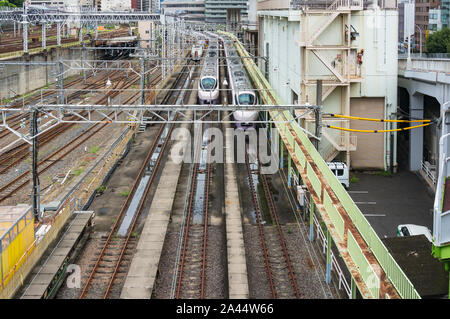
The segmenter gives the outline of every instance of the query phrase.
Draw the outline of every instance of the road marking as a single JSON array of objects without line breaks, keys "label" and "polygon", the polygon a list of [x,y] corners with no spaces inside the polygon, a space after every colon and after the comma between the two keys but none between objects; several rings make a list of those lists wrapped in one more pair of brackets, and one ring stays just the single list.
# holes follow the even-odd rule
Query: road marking
[{"label": "road marking", "polygon": [[371,217],[384,217],[387,215],[383,214],[363,214],[364,216]]},{"label": "road marking", "polygon": [[348,191],[348,193],[361,194],[366,194],[369,192],[367,191]]},{"label": "road marking", "polygon": [[374,205],[377,203],[375,202],[355,202],[355,204],[367,204]]}]

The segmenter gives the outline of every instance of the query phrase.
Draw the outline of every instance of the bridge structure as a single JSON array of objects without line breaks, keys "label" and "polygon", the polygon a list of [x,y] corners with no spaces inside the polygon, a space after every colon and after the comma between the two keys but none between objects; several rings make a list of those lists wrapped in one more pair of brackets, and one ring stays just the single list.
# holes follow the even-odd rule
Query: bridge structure
[{"label": "bridge structure", "polygon": [[23,8],[0,8],[0,22],[5,21],[12,21],[23,25],[23,52],[28,53],[28,24],[42,24],[42,44],[45,49],[46,43],[45,43],[47,24],[57,23],[57,45],[61,46],[61,27],[68,23],[76,23],[80,25],[79,32],[80,43],[83,41],[83,24],[90,25],[95,25],[95,38],[97,38],[97,23],[103,23],[114,24],[135,22],[144,21],[160,21],[160,15],[147,12],[110,12],[104,11],[82,10],[75,12],[69,12],[50,7],[34,6],[30,6],[24,5]]},{"label": "bridge structure", "polygon": [[[424,99],[431,97],[435,99],[439,105],[440,110],[437,115],[438,118],[442,113],[444,104],[449,100],[450,94],[450,57],[435,55],[425,55],[414,54],[409,58],[405,55],[398,57],[398,88],[406,90],[409,103],[409,108],[408,112],[411,118],[423,118],[429,107]],[[425,171],[434,187],[436,183],[436,171],[434,167],[427,167],[424,164],[424,155],[423,151],[424,139],[424,128],[410,130],[409,141],[409,169],[413,171]],[[431,147],[432,151],[431,157],[437,159],[438,151],[436,147],[440,132],[436,130],[435,145]]]},{"label": "bridge structure", "polygon": [[444,262],[446,270],[450,272],[450,171],[448,163],[450,159],[450,80],[450,57],[446,54],[414,54],[409,57],[405,55],[398,57],[398,87],[406,90],[409,96],[409,117],[423,117],[431,106],[424,101],[426,97],[433,97],[438,105],[438,121],[432,136],[435,146],[431,158],[435,158],[434,165],[428,165],[424,163],[424,142],[426,138],[423,128],[410,130],[409,147],[409,165],[411,170],[420,172],[425,179],[430,183],[435,192],[435,200],[433,210],[433,239],[432,252],[433,256]]},{"label": "bridge structure", "polygon": [[[350,291],[349,297],[355,298],[357,289],[363,298],[374,299],[400,298],[413,299],[421,298],[417,291],[352,199],[325,162],[313,144],[297,122],[293,121],[285,121],[294,118],[290,112],[278,112],[268,111],[266,116],[276,119],[282,119],[286,122],[276,121],[271,128],[272,132],[276,130],[279,134],[271,134],[281,138],[280,149],[280,165],[283,166],[284,158],[284,149],[287,150],[287,164],[289,183],[293,181],[302,181],[309,192],[311,198],[309,208],[310,218],[310,240],[314,239],[314,220],[320,218],[326,227],[327,283],[331,280],[333,254],[331,250],[332,242],[336,246],[351,276]],[[225,36],[233,39],[256,88],[260,90],[263,103],[271,105],[283,105],[283,102],[268,82],[243,46],[234,35],[224,32],[218,32]]]}]

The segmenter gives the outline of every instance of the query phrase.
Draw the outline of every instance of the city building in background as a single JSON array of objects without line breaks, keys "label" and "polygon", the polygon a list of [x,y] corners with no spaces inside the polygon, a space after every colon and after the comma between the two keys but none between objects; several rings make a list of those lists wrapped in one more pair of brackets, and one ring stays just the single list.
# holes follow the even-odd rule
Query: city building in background
[{"label": "city building in background", "polygon": [[438,8],[441,4],[440,0],[415,0],[415,22],[414,39],[415,45],[420,51],[420,44],[422,44],[422,51],[424,51],[426,38],[426,30],[428,30],[430,10]]},{"label": "city building in background", "polygon": [[414,34],[415,12],[414,8],[415,6],[414,0],[404,0],[398,2],[399,26],[398,40],[401,46],[405,49],[404,45],[407,45],[408,41],[408,37]]},{"label": "city building in background", "polygon": [[235,9],[240,10],[241,17],[241,21],[245,21],[248,19],[247,6],[247,0],[205,0],[205,21],[208,23],[218,23],[225,24],[227,20],[227,9]]},{"label": "city building in background", "polygon": [[205,22],[205,0],[190,0],[186,1],[180,0],[167,0],[161,3],[161,8],[162,14],[167,16],[178,17],[183,19],[188,22]]},{"label": "city building in background", "polygon": [[442,9],[440,8],[436,9],[430,9],[429,14],[429,19],[428,30],[433,31],[438,31],[442,30],[443,25],[442,20]]}]

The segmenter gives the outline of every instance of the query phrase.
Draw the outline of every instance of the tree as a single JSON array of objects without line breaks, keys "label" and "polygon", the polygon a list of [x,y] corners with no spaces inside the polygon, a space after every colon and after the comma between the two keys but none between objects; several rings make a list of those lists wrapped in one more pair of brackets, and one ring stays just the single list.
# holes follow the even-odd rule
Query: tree
[{"label": "tree", "polygon": [[9,2],[13,4],[17,7],[21,7],[23,6],[23,2],[26,0],[8,0]]},{"label": "tree", "polygon": [[2,1],[0,1],[0,7],[15,7],[17,6],[13,4],[8,1],[4,0]]},{"label": "tree", "polygon": [[450,29],[448,28],[443,28],[442,30],[434,32],[430,34],[426,42],[426,46],[428,54],[429,53],[450,53]]}]

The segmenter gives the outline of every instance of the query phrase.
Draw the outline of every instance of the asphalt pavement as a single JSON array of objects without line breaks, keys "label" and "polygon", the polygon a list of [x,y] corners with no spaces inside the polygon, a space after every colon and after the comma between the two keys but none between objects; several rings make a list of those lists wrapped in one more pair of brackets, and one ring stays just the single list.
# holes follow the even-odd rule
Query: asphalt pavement
[{"label": "asphalt pavement", "polygon": [[372,172],[352,172],[351,174],[357,177],[359,181],[355,183],[351,183],[348,192],[372,226],[380,238],[396,237],[396,229],[399,224],[413,224],[427,226],[432,232],[433,218],[433,214],[432,210],[434,198],[427,189],[427,187],[420,177],[414,173],[406,170],[403,170],[391,176],[384,176],[378,175]]}]

